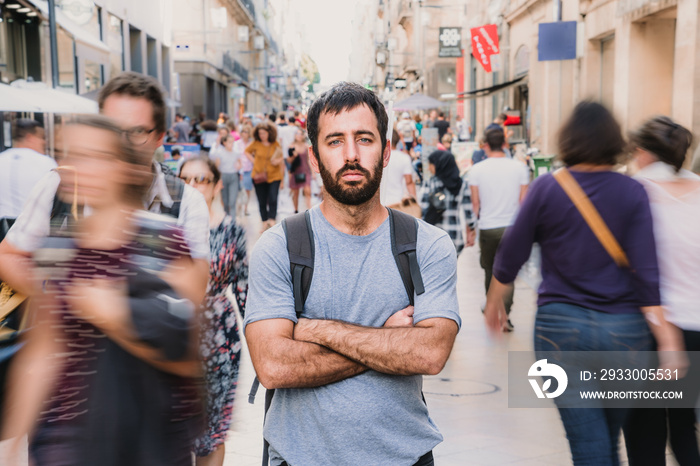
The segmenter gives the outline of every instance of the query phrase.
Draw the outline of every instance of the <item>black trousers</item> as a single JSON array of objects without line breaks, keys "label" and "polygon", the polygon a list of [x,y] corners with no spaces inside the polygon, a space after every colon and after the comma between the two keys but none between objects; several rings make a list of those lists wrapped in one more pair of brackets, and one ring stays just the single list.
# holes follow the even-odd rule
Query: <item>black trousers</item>
[{"label": "black trousers", "polygon": [[262,221],[264,222],[268,220],[275,220],[277,213],[278,196],[280,184],[280,180],[268,183],[259,183],[254,185],[258,201]]},{"label": "black trousers", "polygon": [[[700,466],[700,454],[696,434],[696,417],[694,408],[654,409],[648,409],[640,408],[631,410],[626,423],[623,429],[629,462],[629,466],[652,466],[665,464],[665,453],[667,441],[669,442],[673,453],[680,466]],[[683,334],[687,351],[700,351],[700,332],[683,330]],[[691,367],[689,371],[698,370]]]}]

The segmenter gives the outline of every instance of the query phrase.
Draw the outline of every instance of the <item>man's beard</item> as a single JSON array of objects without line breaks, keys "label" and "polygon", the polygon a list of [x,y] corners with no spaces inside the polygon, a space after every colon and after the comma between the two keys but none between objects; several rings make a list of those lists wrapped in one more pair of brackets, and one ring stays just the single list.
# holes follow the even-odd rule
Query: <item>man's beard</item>
[{"label": "man's beard", "polygon": [[[328,194],[341,204],[356,206],[362,205],[372,199],[378,190],[381,182],[383,169],[383,157],[380,156],[374,170],[373,174],[356,162],[348,163],[334,175],[327,170],[319,158],[319,169],[323,182],[324,187]],[[357,181],[342,181],[342,175],[349,171],[355,171],[360,173],[365,177],[361,180]]]}]

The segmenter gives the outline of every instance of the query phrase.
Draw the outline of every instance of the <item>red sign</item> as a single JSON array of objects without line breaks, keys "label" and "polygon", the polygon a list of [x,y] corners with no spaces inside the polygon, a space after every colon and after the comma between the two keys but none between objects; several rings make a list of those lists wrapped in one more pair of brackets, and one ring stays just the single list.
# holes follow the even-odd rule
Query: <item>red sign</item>
[{"label": "red sign", "polygon": [[492,62],[491,57],[500,53],[497,25],[491,24],[471,29],[472,51],[473,56],[480,62],[486,72],[492,72]]}]

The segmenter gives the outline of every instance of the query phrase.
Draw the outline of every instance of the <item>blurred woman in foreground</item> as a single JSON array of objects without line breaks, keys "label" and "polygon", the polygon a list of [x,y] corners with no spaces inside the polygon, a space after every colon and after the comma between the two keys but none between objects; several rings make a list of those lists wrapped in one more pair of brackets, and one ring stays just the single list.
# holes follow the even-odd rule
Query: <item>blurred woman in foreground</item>
[{"label": "blurred woman in foreground", "polygon": [[[497,254],[485,311],[486,323],[490,330],[500,333],[507,320],[503,301],[523,264],[527,261],[533,243],[539,243],[542,251],[542,282],[538,291],[538,309],[535,322],[535,350],[539,353],[549,351],[643,351],[652,349],[654,336],[660,350],[682,350],[682,344],[674,327],[666,322],[661,306],[658,269],[651,214],[647,194],[639,183],[612,170],[625,146],[619,125],[607,109],[596,103],[579,103],[559,133],[560,156],[568,172],[597,210],[626,256],[629,267],[619,266],[598,239],[555,177],[549,174],[538,177],[532,184],[514,224],[505,234]],[[555,398],[571,449],[574,465],[619,465],[618,441],[625,414],[624,409],[562,407],[560,398]]]},{"label": "blurred woman in foreground", "polygon": [[[202,373],[196,349],[196,304],[200,301],[194,288],[179,278],[192,261],[182,232],[170,218],[141,211],[143,195],[151,183],[150,155],[138,153],[124,137],[121,129],[103,116],[80,117],[65,126],[62,132],[63,156],[60,171],[61,177],[55,204],[68,203],[68,217],[54,218],[45,245],[34,254],[39,280],[34,298],[35,324],[28,332],[26,344],[11,369],[3,438],[15,437],[14,450],[17,454],[18,437],[29,433],[30,465],[190,465],[192,445],[202,426],[203,412],[196,377]],[[90,216],[82,216],[89,208]]]}]

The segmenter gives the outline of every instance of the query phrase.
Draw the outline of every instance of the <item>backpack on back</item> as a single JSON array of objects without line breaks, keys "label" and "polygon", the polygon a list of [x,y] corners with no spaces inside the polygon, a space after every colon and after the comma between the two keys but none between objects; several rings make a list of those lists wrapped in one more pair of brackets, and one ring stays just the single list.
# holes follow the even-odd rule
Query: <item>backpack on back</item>
[{"label": "backpack on back", "polygon": [[[309,210],[284,219],[282,223],[285,234],[290,264],[295,311],[297,318],[301,316],[311,285],[313,277],[315,245]],[[391,246],[393,255],[409,299],[410,305],[414,305],[414,296],[423,294],[425,290],[416,254],[418,223],[415,217],[393,209],[387,209],[389,214]],[[249,403],[253,404],[260,383],[256,376],[249,394]],[[275,389],[267,389],[265,397],[265,417],[270,406]],[[269,443],[264,439],[263,466],[267,466],[269,459]]]}]

